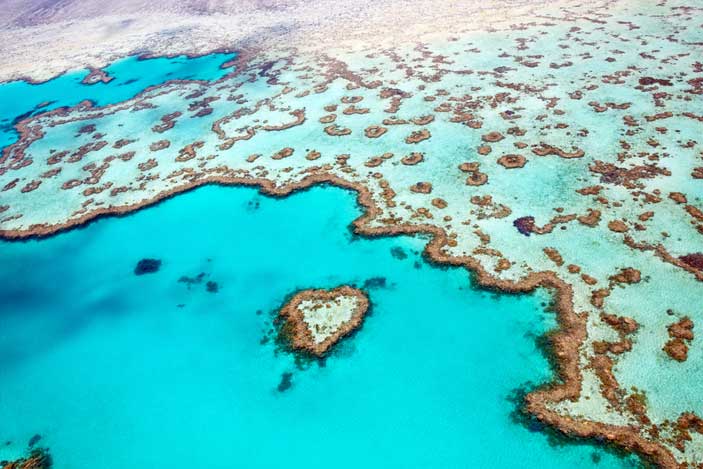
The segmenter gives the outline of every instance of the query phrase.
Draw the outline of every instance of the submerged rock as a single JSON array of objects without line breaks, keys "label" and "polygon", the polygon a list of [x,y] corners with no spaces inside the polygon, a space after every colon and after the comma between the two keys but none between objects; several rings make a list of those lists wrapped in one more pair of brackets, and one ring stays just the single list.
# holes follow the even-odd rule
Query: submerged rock
[{"label": "submerged rock", "polygon": [[281,380],[279,383],[277,387],[278,392],[284,392],[292,387],[292,373],[290,372],[284,372],[281,376]]},{"label": "submerged rock", "polygon": [[363,287],[364,289],[375,288],[385,288],[387,285],[387,279],[384,277],[373,277],[364,281]]},{"label": "submerged rock", "polygon": [[28,446],[31,447],[35,446],[41,439],[42,438],[41,435],[37,434],[33,435],[28,442]]},{"label": "submerged rock", "polygon": [[182,276],[178,279],[178,283],[184,283],[188,286],[189,290],[190,288],[193,284],[200,284],[206,275],[206,273],[202,272],[196,276],[192,277],[186,276]]},{"label": "submerged rock", "polygon": [[689,266],[695,269],[703,271],[703,253],[692,253],[682,256],[680,256],[679,259]]},{"label": "submerged rock", "polygon": [[161,260],[148,258],[144,258],[138,262],[134,270],[135,275],[140,275],[153,273],[157,272],[160,268],[161,264]]},{"label": "submerged rock", "polygon": [[396,259],[402,260],[407,258],[408,256],[405,252],[401,247],[392,247],[390,251],[392,256]]},{"label": "submerged rock", "polygon": [[521,234],[528,236],[533,232],[535,225],[535,221],[534,217],[530,216],[524,216],[526,217],[521,217],[514,220],[513,224]]}]

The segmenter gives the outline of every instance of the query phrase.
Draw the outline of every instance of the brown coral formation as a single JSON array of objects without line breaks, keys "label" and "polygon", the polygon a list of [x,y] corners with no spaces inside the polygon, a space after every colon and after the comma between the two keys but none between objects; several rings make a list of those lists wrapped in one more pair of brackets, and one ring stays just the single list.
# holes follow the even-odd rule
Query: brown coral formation
[{"label": "brown coral formation", "polygon": [[401,159],[401,163],[408,166],[412,166],[417,164],[423,161],[425,156],[421,153],[417,152],[413,152],[408,155],[404,157]]},{"label": "brown coral formation", "polygon": [[[601,354],[609,353],[617,355],[631,350],[632,346],[632,341],[628,336],[635,333],[639,328],[639,324],[633,319],[628,317],[613,315],[615,314],[600,313],[600,319],[610,326],[618,333],[619,341],[615,342],[601,341],[597,341],[593,342],[594,353]],[[618,388],[617,383],[614,388]]]},{"label": "brown coral formation", "polygon": [[409,144],[415,144],[428,139],[431,137],[430,131],[426,129],[421,129],[423,130],[413,131],[407,138],[406,136],[405,142]]},{"label": "brown coral formation", "polygon": [[485,156],[489,154],[492,150],[492,148],[488,145],[482,145],[477,148],[477,153],[480,155]]},{"label": "brown coral formation", "polygon": [[42,181],[38,180],[35,180],[28,182],[21,190],[22,193],[26,193],[31,192],[35,190],[39,187],[42,182]]},{"label": "brown coral formation", "polygon": [[466,185],[473,186],[480,186],[487,183],[488,179],[488,175],[480,171],[480,162],[464,162],[459,165],[459,170],[466,173],[470,173],[466,180]]},{"label": "brown coral formation", "polygon": [[[355,330],[360,326],[369,307],[369,301],[364,291],[348,286],[342,286],[331,290],[303,290],[294,295],[279,311],[279,318],[283,321],[280,330],[280,334],[285,341],[289,343],[293,350],[306,352],[319,357],[324,356],[335,343]],[[310,301],[316,302],[310,307],[315,309],[324,308],[329,308],[329,304],[341,297],[352,298],[356,300],[354,309],[351,313],[350,319],[342,324],[321,342],[316,342],[306,320],[305,312],[301,309],[303,302]]]},{"label": "brown coral formation", "polygon": [[585,152],[581,149],[575,149],[571,152],[568,152],[561,149],[552,145],[547,144],[543,142],[540,142],[539,146],[537,146],[531,151],[535,154],[539,156],[556,155],[562,158],[568,159],[575,158],[580,158],[584,156]]},{"label": "brown coral formation", "polygon": [[410,187],[410,191],[412,192],[424,194],[428,194],[432,192],[432,184],[429,182],[418,182]]},{"label": "brown coral formation", "polygon": [[165,115],[161,117],[161,123],[153,126],[152,131],[156,133],[162,133],[174,127],[178,118],[182,115],[182,112],[178,111]]},{"label": "brown coral formation", "polygon": [[89,68],[89,73],[82,79],[81,83],[85,85],[91,85],[99,83],[103,83],[106,84],[112,81],[114,77],[108,75],[104,70],[93,68]]},{"label": "brown coral formation", "polygon": [[543,251],[548,258],[558,266],[562,266],[564,263],[563,259],[561,255],[557,249],[548,247],[543,249]]},{"label": "brown coral formation", "polygon": [[680,192],[672,192],[669,194],[669,198],[679,204],[683,204],[687,203],[687,200],[686,195]]},{"label": "brown coral formation", "polygon": [[153,152],[162,150],[167,148],[171,145],[169,140],[162,139],[164,140],[159,140],[150,144],[149,149]]},{"label": "brown coral formation", "polygon": [[639,270],[633,268],[628,267],[622,269],[616,274],[608,278],[610,281],[619,284],[628,284],[639,283],[641,279],[641,274]]},{"label": "brown coral formation", "polygon": [[525,157],[521,155],[517,154],[507,154],[500,157],[496,162],[501,165],[507,169],[513,169],[520,168],[524,167],[527,161]]},{"label": "brown coral formation", "polygon": [[594,209],[588,209],[587,214],[583,215],[577,217],[577,220],[582,224],[591,227],[597,226],[600,221],[601,217],[601,211]]},{"label": "brown coral formation", "polygon": [[311,150],[306,154],[305,158],[309,161],[313,161],[318,159],[321,157],[321,153],[315,150]]},{"label": "brown coral formation", "polygon": [[14,461],[7,461],[2,464],[2,469],[50,469],[52,466],[52,460],[48,452],[44,449],[35,449],[30,452],[28,457],[19,459]]},{"label": "brown coral formation", "polygon": [[147,171],[156,167],[158,164],[157,160],[155,158],[151,158],[146,161],[139,164],[138,165],[138,169],[141,171]]},{"label": "brown coral formation", "polygon": [[175,159],[175,161],[180,162],[185,162],[190,160],[196,157],[196,153],[197,149],[201,148],[205,145],[203,141],[197,141],[187,145],[180,149],[178,155]]},{"label": "brown coral formation", "polygon": [[668,356],[677,361],[682,362],[686,361],[688,357],[688,347],[684,341],[680,339],[671,339],[664,344],[663,350]]},{"label": "brown coral formation", "polygon": [[281,131],[289,129],[296,126],[301,125],[305,122],[306,118],[304,109],[297,109],[289,113],[294,119],[290,122],[285,123],[276,125],[271,125],[271,124],[263,126],[262,129],[266,131]]},{"label": "brown coral formation", "polygon": [[677,361],[682,362],[686,361],[688,357],[688,345],[694,338],[693,330],[694,325],[690,318],[684,317],[679,321],[668,326],[667,328],[670,339],[664,346],[663,349],[671,358]]},{"label": "brown coral formation", "polygon": [[342,111],[344,115],[365,114],[366,114],[370,112],[370,108],[359,108],[353,105],[350,105]]},{"label": "brown coral formation", "polygon": [[480,186],[486,184],[488,181],[488,175],[479,171],[474,171],[468,176],[466,180],[466,184],[470,186]]},{"label": "brown coral formation", "polygon": [[693,253],[685,255],[679,257],[680,261],[693,268],[698,270],[703,271],[703,253]]},{"label": "brown coral formation", "polygon": [[384,161],[389,159],[393,157],[393,153],[385,153],[380,155],[372,157],[363,164],[367,167],[376,167],[382,164]]},{"label": "brown coral formation", "polygon": [[375,125],[377,126],[370,126],[365,129],[365,136],[369,138],[377,138],[381,136],[387,132],[387,128],[380,126]]},{"label": "brown coral formation", "polygon": [[345,136],[351,134],[351,129],[347,128],[341,127],[335,124],[331,124],[333,125],[326,126],[324,129],[325,133],[326,133],[331,136]]},{"label": "brown coral formation", "polygon": [[482,140],[485,142],[491,143],[495,143],[499,141],[504,139],[504,137],[502,133],[496,131],[492,131],[482,136]]},{"label": "brown coral formation", "polygon": [[431,114],[423,116],[410,119],[412,123],[420,126],[427,125],[433,122],[435,119],[434,115]]},{"label": "brown coral formation", "polygon": [[608,223],[608,228],[612,231],[617,233],[621,233],[629,231],[628,230],[626,223],[621,220],[613,220]]},{"label": "brown coral formation", "polygon": [[292,156],[294,152],[294,149],[290,147],[285,147],[272,155],[271,158],[274,160],[279,160]]}]

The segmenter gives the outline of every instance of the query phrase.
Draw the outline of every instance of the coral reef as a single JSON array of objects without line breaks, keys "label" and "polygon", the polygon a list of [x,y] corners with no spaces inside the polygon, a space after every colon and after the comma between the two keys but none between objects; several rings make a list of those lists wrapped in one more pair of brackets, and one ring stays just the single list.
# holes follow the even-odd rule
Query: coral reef
[{"label": "coral reef", "polygon": [[[667,309],[698,324],[703,313],[694,301],[703,293],[703,212],[700,128],[703,90],[700,7],[674,0],[645,5],[624,0],[599,0],[588,3],[561,0],[553,4],[482,5],[491,19],[466,5],[446,6],[449,14],[438,16],[442,8],[410,10],[400,25],[370,18],[334,29],[304,30],[296,41],[244,42],[230,74],[212,83],[180,81],[153,87],[128,100],[101,108],[90,101],[17,119],[18,141],[3,150],[0,162],[0,235],[7,238],[45,237],[105,216],[127,213],[205,184],[249,185],[276,197],[319,183],[356,190],[365,214],[353,223],[356,233],[369,236],[421,234],[430,238],[425,254],[435,262],[466,267],[480,285],[510,293],[552,288],[560,330],[551,339],[557,375],[554,383],[526,395],[526,408],[538,419],[571,435],[615,443],[667,467],[703,465],[703,441],[694,417],[702,411],[695,384],[703,380],[689,323],[672,324]],[[285,329],[303,350],[316,337],[300,319]],[[644,374],[639,368],[655,360],[658,365]]]},{"label": "coral reef", "polygon": [[348,286],[343,286],[330,290],[304,290],[294,295],[279,311],[279,316],[283,321],[279,332],[290,345],[292,349],[309,353],[319,357],[324,356],[333,345],[360,326],[369,306],[368,298],[362,291]]}]

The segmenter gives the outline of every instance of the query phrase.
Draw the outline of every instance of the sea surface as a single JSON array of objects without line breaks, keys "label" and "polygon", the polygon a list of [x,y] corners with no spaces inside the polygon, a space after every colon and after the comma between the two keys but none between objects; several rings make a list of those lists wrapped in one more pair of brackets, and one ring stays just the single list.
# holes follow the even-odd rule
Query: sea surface
[{"label": "sea surface", "polygon": [[74,106],[84,100],[89,100],[98,106],[113,104],[133,97],[149,87],[162,84],[171,80],[217,80],[233,70],[229,68],[224,70],[221,66],[234,57],[234,54],[217,53],[193,58],[185,56],[146,58],[132,56],[114,63],[103,69],[113,80],[108,83],[101,82],[91,85],[81,84],[82,80],[89,74],[88,70],[67,73],[40,84],[34,84],[19,80],[0,84],[0,148],[14,142],[18,138],[14,128],[15,120],[66,106]]},{"label": "sea surface", "polygon": [[[57,469],[192,468],[362,468],[385,467],[420,468],[512,467],[528,468],[632,467],[638,463],[593,445],[556,439],[534,422],[519,417],[519,397],[526,389],[550,381],[553,372],[538,338],[556,326],[547,291],[524,295],[498,295],[475,288],[466,269],[432,266],[421,256],[426,237],[361,238],[352,234],[349,223],[361,214],[353,193],[333,187],[315,187],[280,200],[260,195],[255,189],[209,186],[186,193],[125,217],[111,217],[46,239],[21,242],[0,241],[0,460],[22,457],[32,436],[42,436],[37,445],[49,448]],[[195,59],[124,60],[107,69],[117,78],[107,85],[79,85],[84,74],[66,75],[38,86],[19,82],[0,85],[1,118],[7,124],[42,101],[55,100],[54,106],[70,105],[88,97],[104,105],[134,95],[144,87],[175,78],[216,79],[226,72],[218,67],[229,57],[216,55]],[[346,283],[367,289],[373,308],[358,332],[342,341],[324,361],[301,362],[276,343],[273,321],[278,308],[300,288],[334,288]],[[136,263],[146,257],[162,261],[158,273],[134,274]],[[11,126],[2,137],[11,140]]]}]

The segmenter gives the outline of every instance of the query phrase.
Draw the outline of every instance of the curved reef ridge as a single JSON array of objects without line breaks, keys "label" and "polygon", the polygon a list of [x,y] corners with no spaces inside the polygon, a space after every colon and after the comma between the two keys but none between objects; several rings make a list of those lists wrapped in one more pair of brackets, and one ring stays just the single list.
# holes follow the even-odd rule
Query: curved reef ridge
[{"label": "curved reef ridge", "polygon": [[303,290],[294,295],[279,311],[279,316],[283,321],[281,328],[281,334],[294,350],[307,352],[319,357],[324,356],[333,345],[360,326],[369,307],[369,301],[364,291],[348,286],[343,286],[330,290]]},{"label": "curved reef ridge", "polygon": [[517,293],[540,287],[552,288],[561,331],[551,337],[558,370],[556,382],[527,396],[526,408],[537,417],[571,435],[613,442],[649,458],[664,467],[703,467],[703,401],[698,383],[703,380],[703,350],[691,332],[678,339],[686,348],[686,361],[673,358],[669,325],[688,319],[693,325],[702,322],[703,311],[694,300],[703,296],[703,198],[703,148],[699,142],[703,119],[703,77],[701,9],[676,1],[649,2],[623,0],[545,5],[515,4],[489,22],[459,14],[440,20],[433,9],[423,21],[409,14],[405,35],[386,38],[377,33],[326,36],[317,31],[297,42],[247,46],[236,60],[236,72],[212,83],[180,81],[154,87],[127,101],[100,108],[87,103],[34,116],[16,123],[20,138],[0,156],[0,235],[11,239],[49,235],[105,215],[125,213],[207,183],[257,185],[263,192],[280,197],[313,184],[328,183],[358,191],[365,214],[353,224],[358,233],[370,236],[422,233],[432,235],[425,252],[436,262],[468,267],[483,286]]}]

